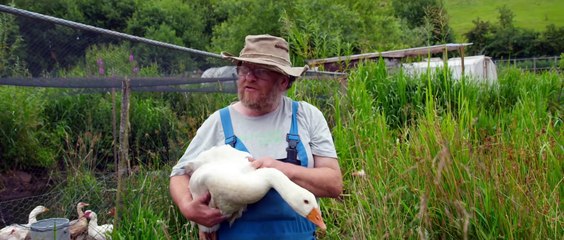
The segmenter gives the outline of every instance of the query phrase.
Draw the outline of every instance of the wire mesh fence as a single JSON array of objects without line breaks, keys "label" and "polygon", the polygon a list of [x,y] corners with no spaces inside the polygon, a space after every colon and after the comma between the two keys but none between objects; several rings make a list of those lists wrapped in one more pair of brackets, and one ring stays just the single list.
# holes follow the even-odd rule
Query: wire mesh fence
[{"label": "wire mesh fence", "polygon": [[[198,122],[220,106],[208,106],[201,98],[223,98],[211,94],[226,93],[224,103],[232,102],[236,88],[236,72],[234,66],[217,54],[135,36],[0,5],[0,96],[3,103],[0,107],[0,163],[0,227],[16,224],[25,225],[33,208],[40,205],[48,207],[50,211],[40,214],[41,218],[56,217],[77,218],[76,203],[85,201],[91,204],[90,209],[97,212],[99,223],[112,221],[108,211],[114,207],[117,189],[117,153],[120,98],[115,95],[120,93],[126,79],[129,83],[133,94],[131,114],[131,131],[129,139],[132,143],[128,153],[137,163],[157,166],[177,160],[189,140],[182,132],[194,132]],[[308,70],[305,79],[343,79],[343,74]],[[197,109],[192,113],[185,113],[185,104]],[[173,118],[181,118],[181,124],[174,123]],[[167,176],[167,171],[158,171],[158,175]],[[129,166],[129,171],[135,172],[137,166]]]},{"label": "wire mesh fence", "polygon": [[[8,50],[2,54],[6,55],[1,73],[2,80],[1,84],[11,85],[68,88],[108,88],[121,86],[121,80],[126,77],[132,80],[133,92],[138,88],[144,91],[189,91],[193,88],[199,89],[193,91],[232,91],[234,88],[214,88],[211,83],[234,81],[236,76],[230,75],[203,80],[199,78],[206,69],[213,71],[215,66],[223,66],[231,64],[221,59],[220,55],[138,37],[52,17],[5,6],[1,6],[4,29],[4,41]],[[198,85],[189,87],[185,85]]]},{"label": "wire mesh fence", "polygon": [[[70,202],[79,201],[82,199],[115,199],[115,187],[116,179],[111,175],[104,175],[98,174],[97,181],[101,188],[99,191],[90,191],[91,188],[75,188],[76,191],[70,192],[64,190],[67,183],[65,180],[55,180],[51,181],[51,185],[45,185],[43,191],[32,191],[28,194],[24,193],[24,197],[17,198],[9,200],[4,200],[0,202],[0,224],[4,230],[14,231],[10,234],[19,237],[7,239],[20,239],[21,236],[30,236],[31,224],[36,222],[40,219],[67,218],[71,220],[75,220],[79,219],[80,214],[77,206],[78,202],[74,204],[67,204]],[[113,213],[111,201],[96,201],[93,211],[98,211],[100,222],[112,222]],[[76,227],[77,221],[70,221],[68,228]],[[28,232],[24,235],[19,235],[14,233],[22,230]],[[99,195],[95,197],[85,196],[89,194]],[[41,207],[45,208],[45,211],[36,211]],[[4,239],[5,235],[0,235],[0,239]],[[84,211],[81,207],[80,212]],[[88,186],[94,188],[97,186]],[[85,231],[81,234],[87,234]]]},{"label": "wire mesh fence", "polygon": [[523,69],[529,71],[538,72],[554,70],[559,71],[560,67],[559,65],[562,57],[556,56],[550,57],[542,57],[526,58],[504,59],[498,59],[494,61],[497,66],[504,67],[513,67]]}]

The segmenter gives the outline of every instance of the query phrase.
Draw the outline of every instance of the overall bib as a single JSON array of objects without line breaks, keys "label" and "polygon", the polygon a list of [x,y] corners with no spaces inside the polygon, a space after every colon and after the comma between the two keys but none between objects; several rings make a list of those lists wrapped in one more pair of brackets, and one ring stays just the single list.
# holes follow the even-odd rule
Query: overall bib
[{"label": "overall bib", "polygon": [[[255,204],[248,205],[241,218],[237,219],[230,227],[228,222],[224,221],[221,225],[218,231],[218,239],[222,240],[227,239],[231,240],[236,239],[246,240],[255,239],[270,239],[307,240],[314,239],[315,225],[311,222],[294,211],[281,197],[273,188],[263,198]],[[298,134],[298,127],[297,118],[298,102],[292,101],[292,118],[291,127],[286,139],[288,143],[287,152],[287,158],[279,160],[307,167],[308,163],[307,154]],[[220,115],[225,137],[225,143],[239,150],[249,152],[242,142],[234,135],[228,106],[220,110]]]}]

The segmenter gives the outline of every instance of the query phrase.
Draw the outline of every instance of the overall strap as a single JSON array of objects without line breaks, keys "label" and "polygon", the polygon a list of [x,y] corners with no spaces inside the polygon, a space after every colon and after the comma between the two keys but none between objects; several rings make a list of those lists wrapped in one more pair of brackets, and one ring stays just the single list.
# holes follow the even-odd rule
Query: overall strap
[{"label": "overall strap", "polygon": [[[287,157],[286,162],[292,163],[298,165],[305,167],[307,167],[308,163],[307,152],[306,154],[305,148],[300,140],[298,132],[297,112],[299,107],[298,102],[292,100],[292,112],[291,127],[286,139],[288,143],[288,147],[286,149],[287,153]],[[298,155],[299,153],[299,159],[302,160],[298,160]]]},{"label": "overall strap", "polygon": [[247,148],[244,145],[234,134],[229,109],[228,107],[225,107],[220,110],[220,113],[221,121],[225,137],[225,144],[229,144],[230,145],[234,148],[239,149],[237,150],[248,152]]}]

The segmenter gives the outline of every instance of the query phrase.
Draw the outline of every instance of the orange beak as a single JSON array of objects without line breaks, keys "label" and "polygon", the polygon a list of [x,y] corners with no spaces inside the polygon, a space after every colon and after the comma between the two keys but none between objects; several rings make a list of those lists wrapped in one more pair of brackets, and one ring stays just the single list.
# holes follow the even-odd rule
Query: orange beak
[{"label": "orange beak", "polygon": [[323,221],[319,208],[314,208],[307,216],[306,218],[312,222],[320,228],[320,229],[325,230],[327,228],[324,222]]}]

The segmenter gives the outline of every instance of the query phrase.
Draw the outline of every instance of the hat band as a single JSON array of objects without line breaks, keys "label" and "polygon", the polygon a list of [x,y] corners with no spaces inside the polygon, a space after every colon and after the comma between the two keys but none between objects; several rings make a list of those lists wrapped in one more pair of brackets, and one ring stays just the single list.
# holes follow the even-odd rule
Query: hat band
[{"label": "hat band", "polygon": [[[291,66],[291,63],[286,59],[275,55],[267,54],[243,54],[238,57],[240,58],[261,58],[265,60],[269,60],[271,61],[280,63],[281,60],[282,61],[281,63],[287,66]],[[276,60],[280,60],[280,61],[276,61]],[[273,58],[275,59],[272,59]]]}]

